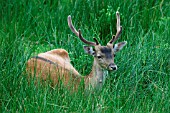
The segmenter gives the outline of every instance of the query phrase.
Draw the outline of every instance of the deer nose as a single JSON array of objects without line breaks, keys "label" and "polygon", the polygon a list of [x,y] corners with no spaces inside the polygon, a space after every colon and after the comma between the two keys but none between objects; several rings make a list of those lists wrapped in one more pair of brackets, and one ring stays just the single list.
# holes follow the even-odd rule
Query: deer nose
[{"label": "deer nose", "polygon": [[117,65],[113,64],[110,64],[109,66],[109,70],[117,70]]}]

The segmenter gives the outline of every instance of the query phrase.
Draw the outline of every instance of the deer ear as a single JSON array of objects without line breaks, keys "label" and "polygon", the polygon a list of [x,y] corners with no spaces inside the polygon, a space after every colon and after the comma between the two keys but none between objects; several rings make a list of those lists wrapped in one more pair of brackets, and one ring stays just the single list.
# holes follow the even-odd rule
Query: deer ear
[{"label": "deer ear", "polygon": [[94,55],[95,54],[95,50],[90,46],[83,46],[84,49],[87,54]]},{"label": "deer ear", "polygon": [[113,48],[115,53],[116,52],[117,52],[121,50],[127,43],[127,41],[123,41],[125,42],[122,42],[115,44]]}]

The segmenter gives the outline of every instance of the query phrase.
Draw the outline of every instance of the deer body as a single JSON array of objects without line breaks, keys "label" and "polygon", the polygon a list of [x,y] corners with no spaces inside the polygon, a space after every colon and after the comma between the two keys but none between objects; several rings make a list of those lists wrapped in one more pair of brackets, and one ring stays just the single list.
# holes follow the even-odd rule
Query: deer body
[{"label": "deer body", "polygon": [[[49,79],[52,80],[53,85],[59,84],[58,83],[60,78],[64,84],[64,85],[68,85],[69,83],[69,81],[74,81],[75,83],[74,87],[77,88],[83,78],[85,85],[85,89],[88,89],[92,87],[94,88],[101,89],[107,75],[107,70],[103,70],[97,63],[98,62],[94,60],[92,70],[89,75],[85,76],[81,76],[71,64],[70,61],[70,59],[66,50],[62,49],[55,49],[44,53],[40,53],[37,58],[34,58],[34,57],[28,60],[27,65],[27,71],[30,72],[31,75],[35,75],[37,78],[39,77],[43,80],[45,81]],[[57,65],[52,64],[49,62],[39,59],[40,58],[44,58],[47,60],[51,61]]]},{"label": "deer body", "polygon": [[[112,71],[113,70],[117,70],[117,67],[114,62],[114,57],[115,53],[123,48],[126,44],[126,42],[122,42],[114,45],[113,44],[118,38],[120,35],[122,29],[120,25],[120,17],[118,11],[117,13],[117,31],[116,36],[113,36],[106,46],[101,46],[98,42],[96,38],[94,38],[95,42],[91,42],[84,39],[82,35],[80,30],[77,31],[72,24],[71,17],[72,16],[68,16],[68,24],[70,28],[73,33],[80,38],[80,40],[87,44],[92,45],[90,46],[84,46],[84,49],[86,53],[93,56],[94,58],[92,69],[89,75],[85,76],[81,76],[75,68],[71,65],[69,56],[67,51],[63,49],[55,49],[44,53],[40,53],[37,57],[33,57],[27,61],[27,70],[31,75],[35,75],[38,79],[38,77],[44,80],[50,79],[54,85],[59,83],[59,79],[66,86],[70,85],[69,84],[73,85],[74,89],[77,89],[80,84],[81,81],[84,80],[85,89],[91,89],[89,88],[98,89],[102,89],[102,87],[104,83],[108,73],[108,70]],[[95,47],[90,47],[93,46]]]},{"label": "deer body", "polygon": [[[38,57],[36,58],[32,58],[28,60],[27,65],[27,71],[31,73],[30,74],[34,76],[34,74],[37,78],[40,77],[41,79],[46,81],[46,80],[50,79],[54,85],[58,83],[60,78],[62,80],[64,80],[64,85],[67,85],[71,78],[70,77],[72,74],[72,79],[79,81],[79,78],[81,78],[80,74],[76,71],[74,67],[71,65],[69,56],[68,55],[67,51],[66,51],[63,49],[56,49],[47,52],[38,54]],[[39,58],[43,58],[54,63],[55,64],[51,64],[51,63],[41,59]]]}]

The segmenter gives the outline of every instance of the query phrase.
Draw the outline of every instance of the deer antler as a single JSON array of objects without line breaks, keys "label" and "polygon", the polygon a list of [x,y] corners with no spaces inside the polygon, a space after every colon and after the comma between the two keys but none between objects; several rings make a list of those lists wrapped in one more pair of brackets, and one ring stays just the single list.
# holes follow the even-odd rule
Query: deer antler
[{"label": "deer antler", "polygon": [[96,43],[88,41],[85,39],[83,37],[81,33],[81,31],[79,28],[78,32],[73,25],[72,22],[70,14],[68,17],[68,25],[73,33],[75,33],[75,35],[79,37],[81,41],[82,41],[87,44],[94,46],[99,45],[98,41],[96,41],[98,40],[94,38],[94,39]]},{"label": "deer antler", "polygon": [[118,11],[116,12],[117,22],[117,31],[116,35],[117,36],[113,35],[111,40],[108,42],[111,44],[116,41],[119,37],[122,31],[122,26],[120,26],[120,15]]}]

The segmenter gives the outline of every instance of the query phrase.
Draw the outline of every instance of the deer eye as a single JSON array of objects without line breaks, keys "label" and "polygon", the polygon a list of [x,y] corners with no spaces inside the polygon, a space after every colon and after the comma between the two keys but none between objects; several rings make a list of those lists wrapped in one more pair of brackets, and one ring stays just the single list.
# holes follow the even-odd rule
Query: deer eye
[{"label": "deer eye", "polygon": [[101,59],[103,57],[101,56],[97,56],[98,59]]}]

